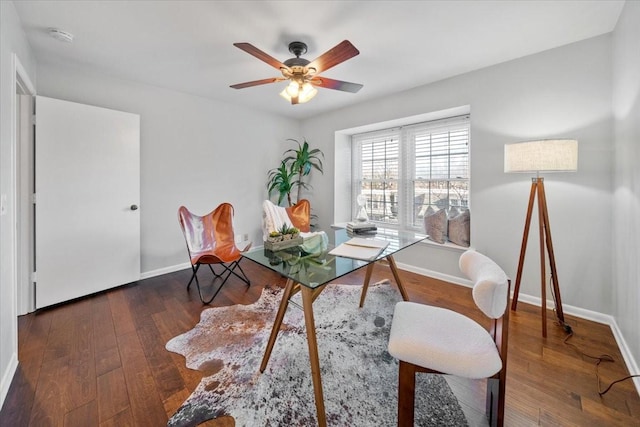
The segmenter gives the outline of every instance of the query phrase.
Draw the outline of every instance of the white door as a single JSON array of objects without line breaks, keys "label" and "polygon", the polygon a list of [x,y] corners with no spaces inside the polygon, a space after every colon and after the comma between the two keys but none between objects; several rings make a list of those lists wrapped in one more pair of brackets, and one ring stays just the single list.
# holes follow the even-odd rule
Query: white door
[{"label": "white door", "polygon": [[139,145],[139,115],[38,96],[36,100],[35,180],[36,222],[36,308],[44,307],[138,280],[140,272],[139,177],[140,154]]}]

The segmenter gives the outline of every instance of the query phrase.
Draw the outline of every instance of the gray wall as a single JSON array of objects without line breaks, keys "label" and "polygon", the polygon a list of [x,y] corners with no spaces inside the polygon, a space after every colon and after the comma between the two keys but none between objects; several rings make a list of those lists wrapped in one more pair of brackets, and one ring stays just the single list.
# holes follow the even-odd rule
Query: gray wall
[{"label": "gray wall", "polygon": [[17,360],[16,276],[14,266],[15,216],[15,173],[13,157],[14,153],[12,137],[13,122],[12,113],[12,95],[15,91],[13,80],[14,73],[11,56],[15,53],[31,80],[35,84],[35,62],[12,2],[0,1],[0,193],[7,196],[7,213],[0,217],[0,378],[0,403],[3,401],[11,381]]},{"label": "gray wall", "polygon": [[262,199],[266,198],[266,179],[268,169],[276,167],[284,150],[291,145],[284,140],[299,136],[299,125],[296,121],[233,105],[152,86],[118,80],[77,68],[70,68],[59,64],[38,63],[38,94],[45,96],[140,114],[141,120],[141,269],[143,274],[165,270],[188,261],[183,237],[178,224],[177,209],[181,204],[200,214],[207,213],[220,203],[226,201],[232,203],[235,209],[234,226],[237,234],[249,234],[254,242],[261,242]]},{"label": "gray wall", "polygon": [[[613,254],[614,258],[612,288],[614,296],[614,305],[613,312],[631,353],[636,355],[636,363],[640,356],[640,264],[640,166],[640,87],[640,2],[628,2],[625,5],[613,36],[613,97],[615,156],[614,160],[613,215]],[[635,382],[640,388],[640,381]],[[639,370],[636,364],[635,372]]]},{"label": "gray wall", "polygon": [[[494,66],[304,121],[302,130],[306,137],[320,146],[331,160],[337,147],[340,152],[344,142],[334,137],[336,131],[455,107],[469,105],[471,113],[471,240],[474,247],[496,259],[511,277],[515,276],[530,186],[530,175],[503,173],[503,147],[505,143],[545,137],[570,137],[579,139],[579,169],[577,173],[551,174],[545,180],[551,227],[563,303],[607,314],[613,314],[611,287],[611,208],[612,122],[611,99],[611,35],[605,35]],[[460,252],[429,245],[420,245],[399,255],[397,261],[448,274],[459,275],[456,262]],[[536,220],[532,225],[521,293],[540,296],[538,241]],[[333,218],[334,196],[334,176],[343,173],[327,161],[326,173],[314,184],[324,189],[319,205],[321,221],[325,227]]]}]

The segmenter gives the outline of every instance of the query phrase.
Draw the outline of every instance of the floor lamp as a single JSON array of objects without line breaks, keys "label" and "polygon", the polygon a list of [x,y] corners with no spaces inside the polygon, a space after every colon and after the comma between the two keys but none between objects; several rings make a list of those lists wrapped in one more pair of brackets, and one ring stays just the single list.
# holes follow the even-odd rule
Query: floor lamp
[{"label": "floor lamp", "polygon": [[577,172],[578,141],[570,139],[555,139],[553,140],[540,140],[506,144],[504,150],[504,172],[509,173],[517,172],[526,173],[535,173],[536,177],[532,178],[532,182],[521,248],[511,309],[516,310],[533,208],[534,202],[537,197],[540,251],[541,293],[542,313],[542,336],[547,337],[545,268],[546,264],[545,249],[548,256],[551,273],[553,298],[558,320],[564,328],[565,325],[550,227],[544,185],[544,178],[540,177],[540,172]]}]

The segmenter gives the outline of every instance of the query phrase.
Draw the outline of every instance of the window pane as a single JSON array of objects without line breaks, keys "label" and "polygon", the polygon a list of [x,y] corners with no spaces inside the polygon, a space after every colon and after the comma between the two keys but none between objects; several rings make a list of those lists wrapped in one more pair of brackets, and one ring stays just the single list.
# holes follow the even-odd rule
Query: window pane
[{"label": "window pane", "polygon": [[469,205],[469,181],[451,181],[449,194],[450,206],[461,207],[467,208]]},{"label": "window pane", "polygon": [[366,209],[370,220],[398,224],[397,180],[399,179],[399,140],[397,136],[388,134],[363,139],[361,143],[362,175],[361,193],[367,198]]},{"label": "window pane", "polygon": [[468,159],[468,154],[458,154],[450,156],[450,168],[449,177],[453,179],[468,179],[469,164]]},{"label": "window pane", "polygon": [[422,228],[424,215],[428,207],[427,198],[429,192],[426,191],[418,185],[414,185],[413,201],[412,206],[412,225]]},{"label": "window pane", "polygon": [[389,137],[381,139],[374,139],[366,140],[361,144],[362,172],[363,179],[378,179],[383,180],[394,179],[398,179],[399,163],[399,144],[397,138]]},{"label": "window pane", "polygon": [[367,201],[366,208],[371,221],[398,224],[402,228],[422,229],[424,213],[430,205],[437,209],[447,209],[452,206],[468,208],[469,200],[468,188],[469,172],[469,117],[465,116],[383,130],[372,133],[353,136],[354,150],[358,150],[354,157],[360,161],[354,165],[355,189],[365,195]]},{"label": "window pane", "polygon": [[368,182],[363,181],[361,185],[361,194],[365,195],[366,199],[366,203],[365,208],[371,221],[376,221],[385,222],[393,224],[398,224],[398,217],[397,182],[368,181]]},{"label": "window pane", "polygon": [[430,204],[436,209],[447,209],[452,206],[465,208],[468,207],[469,192],[468,189],[468,181],[462,180],[454,180],[450,181],[444,180],[433,181],[421,180],[414,181],[413,194],[412,217],[414,226],[421,227],[424,214]]},{"label": "window pane", "polygon": [[426,181],[416,182],[415,187],[415,194],[424,194],[424,204],[427,206],[431,205],[437,209],[448,208],[448,181],[441,180],[439,181]]}]

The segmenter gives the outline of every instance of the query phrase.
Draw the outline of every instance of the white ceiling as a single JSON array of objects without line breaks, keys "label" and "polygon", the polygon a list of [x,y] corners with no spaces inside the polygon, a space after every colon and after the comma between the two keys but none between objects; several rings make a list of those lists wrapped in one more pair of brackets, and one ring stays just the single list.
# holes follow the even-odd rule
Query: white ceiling
[{"label": "white ceiling", "polygon": [[[59,62],[92,69],[109,76],[145,83],[255,108],[300,119],[386,95],[612,31],[619,17],[624,1],[325,1],[13,1],[38,62]],[[248,42],[281,61],[292,57],[287,48],[289,41],[299,40],[308,44],[310,51],[303,57],[312,60],[346,38],[360,50],[359,55],[323,73],[324,77],[364,84],[357,94],[323,89],[308,104],[290,105],[278,95],[285,82],[237,90],[229,88],[231,84],[279,76],[275,69],[233,46],[233,42]],[[75,34],[73,44],[56,41],[46,34],[50,26]]]}]

